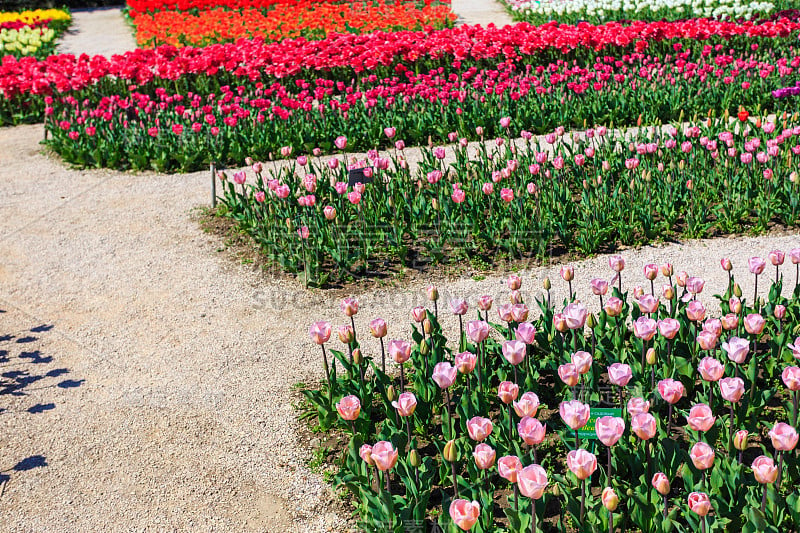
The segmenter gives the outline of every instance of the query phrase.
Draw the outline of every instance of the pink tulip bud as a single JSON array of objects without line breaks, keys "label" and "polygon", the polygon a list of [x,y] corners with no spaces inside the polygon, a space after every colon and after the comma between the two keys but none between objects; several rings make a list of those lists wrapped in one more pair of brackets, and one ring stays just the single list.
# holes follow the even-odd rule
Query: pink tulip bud
[{"label": "pink tulip bud", "polygon": [[367,444],[363,444],[359,450],[359,455],[367,464],[371,465],[375,464],[371,456],[372,450],[372,446]]},{"label": "pink tulip bud", "polygon": [[393,340],[388,343],[388,351],[391,358],[398,364],[403,364],[410,358],[411,350],[411,346],[408,342],[400,340]]},{"label": "pink tulip bud", "polygon": [[657,472],[653,477],[651,482],[653,487],[663,496],[669,495],[671,489],[669,480],[665,474],[661,472]]},{"label": "pink tulip bud", "polygon": [[558,374],[561,380],[568,386],[572,387],[578,384],[579,379],[579,375],[576,368],[574,364],[568,363],[558,367]]},{"label": "pink tulip bud", "polygon": [[688,498],[688,505],[690,510],[699,516],[703,517],[707,515],[711,508],[711,503],[707,494],[700,492],[692,492]]},{"label": "pink tulip bud", "polygon": [[534,344],[535,342],[536,329],[531,323],[527,322],[521,322],[515,330],[515,336],[516,340],[521,341],[527,344]]},{"label": "pink tulip bud", "polygon": [[623,257],[619,255],[614,255],[609,258],[609,265],[612,270],[616,272],[620,272],[624,269],[625,265],[625,261]]},{"label": "pink tulip bud", "polygon": [[800,359],[800,337],[797,337],[794,342],[794,344],[787,344],[787,347],[791,350],[792,350],[793,357],[797,359]]},{"label": "pink tulip bud", "polygon": [[473,457],[478,468],[484,470],[491,468],[494,464],[496,456],[495,450],[485,443],[479,443],[475,448],[473,452]]},{"label": "pink tulip bud", "polygon": [[417,405],[417,401],[415,395],[410,392],[405,392],[400,395],[396,401],[392,401],[393,406],[401,417],[407,417],[413,415],[414,412]]},{"label": "pink tulip bud", "polygon": [[640,298],[644,295],[644,290],[642,287],[638,285],[634,287],[633,291],[633,295],[634,299],[638,300]]},{"label": "pink tulip bud", "polygon": [[713,332],[704,330],[699,333],[697,337],[697,341],[700,346],[702,350],[711,350],[715,349],[718,336]]},{"label": "pink tulip bud", "polygon": [[644,267],[644,274],[647,280],[655,280],[658,274],[658,266],[654,264],[646,264]]},{"label": "pink tulip bud", "polygon": [[391,139],[392,138],[396,135],[396,128],[392,127],[386,127],[388,128],[384,128],[384,134],[385,134],[387,138]]},{"label": "pink tulip bud", "polygon": [[757,335],[762,333],[764,329],[765,325],[765,320],[760,314],[755,313],[749,314],[744,318],[744,323],[746,331],[751,334]]},{"label": "pink tulip bud", "polygon": [[584,306],[579,303],[574,302],[567,305],[564,309],[563,313],[566,324],[569,329],[581,329],[584,327],[588,313],[588,311]]},{"label": "pink tulip bud", "polygon": [[339,136],[334,140],[334,144],[339,150],[343,150],[346,148],[347,144],[347,138],[344,136]]},{"label": "pink tulip bud", "polygon": [[452,299],[449,303],[451,310],[454,315],[464,315],[468,310],[468,305],[466,300],[460,299]]},{"label": "pink tulip bud", "polygon": [[351,297],[347,297],[340,302],[340,308],[346,316],[351,317],[357,314],[359,306],[357,300]]},{"label": "pink tulip bud", "polygon": [[578,449],[569,452],[567,456],[567,465],[571,472],[580,480],[584,480],[590,477],[597,468],[597,460],[595,455],[583,449]]},{"label": "pink tulip bud", "polygon": [[539,445],[544,440],[546,429],[544,425],[538,420],[531,417],[527,416],[522,418],[517,427],[520,438],[522,438],[525,443],[531,446]]},{"label": "pink tulip bud", "polygon": [[644,294],[638,299],[638,303],[640,310],[643,314],[650,314],[654,313],[658,310],[659,304],[659,299],[650,294]]},{"label": "pink tulip bud", "polygon": [[342,343],[347,344],[351,343],[354,339],[354,333],[353,329],[351,325],[343,325],[338,327],[337,333],[339,338]]},{"label": "pink tulip bud", "polygon": [[711,468],[713,466],[715,455],[713,448],[704,442],[701,441],[695,444],[690,450],[690,458],[697,469],[704,470]]},{"label": "pink tulip bud", "polygon": [[731,337],[728,341],[722,343],[722,349],[727,353],[729,358],[734,362],[738,364],[742,364],[747,356],[749,351],[749,341],[736,337]]},{"label": "pink tulip bud", "polygon": [[608,290],[608,282],[602,279],[596,278],[591,280],[590,284],[593,294],[598,295],[605,295]]},{"label": "pink tulip bud", "polygon": [[786,386],[789,390],[796,391],[800,390],[800,368],[793,366],[788,366],[783,370],[782,375],[782,380]]},{"label": "pink tulip bud", "polygon": [[623,304],[622,300],[616,297],[609,298],[604,307],[604,311],[606,312],[608,316],[613,317],[619,316],[622,312]]},{"label": "pink tulip bud", "polygon": [[730,259],[728,258],[722,258],[720,262],[722,269],[729,272],[732,270],[732,264]]},{"label": "pink tulip bud", "polygon": [[449,509],[449,514],[454,523],[462,530],[467,531],[471,529],[477,522],[480,516],[480,504],[476,501],[470,501],[463,499],[455,499],[451,501]]},{"label": "pink tulip bud", "polygon": [[487,322],[483,321],[471,321],[467,323],[466,329],[467,335],[474,343],[479,343],[485,340],[489,334],[489,327]]},{"label": "pink tulip bud", "polygon": [[692,407],[687,418],[688,424],[690,428],[696,431],[708,431],[713,425],[716,419],[713,414],[709,406],[701,403],[702,404],[697,404]]},{"label": "pink tulip bud", "polygon": [[587,374],[591,369],[593,359],[591,355],[587,352],[583,351],[578,351],[571,355],[571,361],[579,375]]},{"label": "pink tulip bud", "polygon": [[722,327],[725,331],[729,331],[733,330],[737,328],[739,323],[738,316],[732,313],[723,316],[720,320]]},{"label": "pink tulip bud", "polygon": [[629,365],[621,363],[615,363],[608,367],[608,371],[609,381],[614,385],[622,387],[626,386],[632,377],[632,372]]},{"label": "pink tulip bud", "polygon": [[411,310],[411,315],[415,322],[420,323],[426,318],[427,312],[425,308],[421,306],[417,306]]},{"label": "pink tulip bud", "polygon": [[749,435],[746,430],[738,430],[734,435],[733,441],[735,449],[742,451],[746,450],[748,446],[748,439]]},{"label": "pink tulip bud", "polygon": [[463,352],[455,355],[455,365],[459,372],[463,374],[467,374],[471,373],[474,369],[477,361],[476,355],[469,352]]},{"label": "pink tulip bud", "polygon": [[574,280],[574,268],[569,265],[563,265],[560,270],[560,274],[563,280],[568,282]]},{"label": "pink tulip bud", "polygon": [[721,396],[727,401],[734,403],[738,403],[744,392],[744,383],[742,379],[737,377],[731,378],[723,378],[719,380],[719,384]]},{"label": "pink tulip bud", "polygon": [[778,266],[783,264],[785,259],[785,253],[779,250],[774,250],[768,253],[768,258],[773,266]]},{"label": "pink tulip bud", "polygon": [[662,286],[662,295],[666,300],[670,301],[674,299],[675,295],[674,289],[672,285],[666,284]]},{"label": "pink tulip bud", "polygon": [[774,315],[778,320],[782,320],[785,318],[786,314],[786,308],[783,304],[779,304],[775,306],[774,311]]},{"label": "pink tulip bud", "polygon": [[696,295],[701,293],[703,289],[705,281],[701,278],[697,277],[689,277],[686,281],[686,287],[688,292],[693,295]]},{"label": "pink tulip bud", "polygon": [[631,426],[632,431],[642,440],[648,440],[654,437],[656,433],[657,427],[655,418],[649,413],[639,413],[632,417]]},{"label": "pink tulip bud", "polygon": [[482,441],[492,433],[493,425],[491,421],[487,418],[477,416],[470,419],[467,423],[467,427],[468,433],[471,439],[477,441]]},{"label": "pink tulip bud", "polygon": [[678,332],[680,328],[680,324],[678,320],[670,318],[666,318],[658,322],[658,329],[660,334],[664,337],[668,339],[674,339]]},{"label": "pink tulip bud", "polygon": [[698,300],[693,300],[687,305],[686,309],[687,317],[692,321],[696,322],[700,322],[704,320],[706,315],[706,310],[703,304]]},{"label": "pink tulip bud", "polygon": [[548,484],[548,478],[545,470],[540,465],[532,464],[520,470],[517,475],[517,481],[519,490],[522,495],[535,500],[541,498]]},{"label": "pink tulip bud", "polygon": [[612,512],[616,510],[618,506],[619,502],[619,498],[611,487],[605,487],[602,492],[601,496],[601,500],[604,506],[608,511]]},{"label": "pink tulip bud", "polygon": [[766,263],[763,258],[757,257],[751,257],[748,261],[748,265],[750,272],[756,275],[762,274],[766,266]]},{"label": "pink tulip bud", "polygon": [[641,315],[633,324],[634,334],[637,338],[647,341],[651,340],[655,334],[657,328],[657,324],[655,320]]},{"label": "pink tulip bud", "polygon": [[668,277],[669,277],[673,275],[673,265],[670,263],[663,263],[660,268],[663,276]]}]

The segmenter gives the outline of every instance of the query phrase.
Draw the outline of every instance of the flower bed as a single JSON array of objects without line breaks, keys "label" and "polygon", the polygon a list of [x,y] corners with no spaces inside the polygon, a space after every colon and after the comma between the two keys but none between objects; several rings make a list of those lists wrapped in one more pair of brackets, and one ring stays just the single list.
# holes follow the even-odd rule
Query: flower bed
[{"label": "flower bed", "polygon": [[70,14],[64,10],[50,9],[48,10],[41,10],[17,12],[0,12],[0,58],[6,56],[15,57],[32,56],[38,58],[48,57],[55,49],[55,43],[58,38],[68,26],[71,19]]},{"label": "flower bed", "polygon": [[41,119],[46,95],[74,95],[78,98],[128,95],[130,85],[151,93],[159,86],[175,91],[206,94],[219,91],[221,86],[266,81],[322,78],[352,84],[355,77],[366,70],[380,77],[392,76],[401,67],[416,72],[426,72],[439,67],[458,73],[474,65],[489,66],[505,61],[517,64],[545,64],[556,59],[584,60],[600,51],[610,55],[636,50],[647,50],[655,54],[667,53],[676,43],[695,46],[696,41],[725,42],[740,53],[758,43],[788,48],[796,38],[799,24],[785,20],[761,24],[740,24],[700,20],[671,23],[647,23],[565,26],[550,24],[537,28],[522,23],[502,30],[465,26],[426,33],[422,32],[373,33],[365,35],[333,35],[322,41],[288,40],[278,43],[265,43],[259,40],[243,40],[233,44],[196,48],[159,47],[153,50],[138,50],[108,59],[101,56],[90,57],[56,56],[43,60],[4,58],[0,66],[0,124]]},{"label": "flower bed", "polygon": [[450,10],[449,2],[429,0],[410,1],[404,0],[388,0],[349,2],[309,0],[282,0],[252,7],[235,7],[220,1],[216,7],[193,11],[170,11],[140,12],[131,8],[129,14],[136,29],[136,37],[138,45],[148,47],[164,44],[179,46],[201,46],[215,43],[232,42],[240,38],[261,37],[269,41],[300,37],[320,39],[331,33],[366,33],[375,31],[414,30],[426,28],[440,28],[452,25],[456,17]]},{"label": "flower bed", "polygon": [[[521,278],[509,277],[510,303],[498,304],[494,314],[492,294],[473,302],[452,298],[447,311],[437,306],[438,290],[428,287],[431,308],[414,307],[412,329],[404,339],[387,340],[387,323],[378,317],[369,322],[369,335],[357,301],[350,297],[341,302],[344,324],[336,330],[342,349],[332,349],[332,324],[320,320],[310,327],[310,339],[320,347],[325,378],[319,390],[306,390],[306,415],[315,415],[320,429],[346,435],[333,483],[350,491],[362,531],[402,531],[411,524],[422,531],[433,521],[448,532],[543,531],[789,531],[800,522],[800,498],[795,489],[800,480],[796,450],[797,439],[800,339],[799,249],[750,258],[747,271],[735,264],[737,274],[757,277],[753,299],[743,297],[728,259],[720,262],[729,275],[729,285],[719,297],[721,316],[712,318],[696,295],[708,290],[703,279],[673,270],[672,264],[645,266],[643,279],[626,271],[623,257],[609,258],[611,281],[596,279],[573,294],[574,269],[566,265],[560,272],[570,296],[561,304],[550,304],[550,280],[545,280],[546,297],[523,303]],[[579,298],[599,300],[601,311],[591,315]],[[623,292],[623,280],[642,280],[645,286]],[[792,297],[783,298],[781,288],[795,283]],[[387,367],[386,360],[399,366],[399,373]]]},{"label": "flower bed", "polygon": [[350,139],[350,150],[365,150],[390,144],[382,129],[391,125],[408,145],[425,143],[430,137],[442,142],[455,130],[460,138],[477,139],[476,126],[487,136],[506,134],[498,126],[502,117],[511,116],[519,129],[542,134],[559,126],[578,129],[586,124],[649,124],[679,120],[684,114],[737,112],[732,102],[763,113],[792,108],[790,101],[774,99],[770,92],[796,80],[800,55],[781,56],[771,50],[748,50],[747,54],[731,55],[721,47],[708,47],[694,52],[682,51],[666,55],[663,59],[644,53],[601,57],[585,67],[561,60],[545,65],[515,65],[507,61],[494,68],[436,69],[418,74],[399,65],[391,77],[364,76],[345,83],[322,78],[255,86],[223,87],[216,94],[171,94],[159,89],[155,97],[135,93],[130,97],[110,96],[97,103],[69,98],[53,105],[47,127],[52,135],[51,146],[69,162],[77,165],[189,170],[207,167],[208,163],[240,164],[246,156],[276,154],[285,145],[306,156],[318,147],[324,154],[336,150],[332,140],[341,135]]},{"label": "flower bed", "polygon": [[515,19],[539,24],[552,20],[556,20],[563,23],[575,23],[579,21],[587,21],[593,23],[602,23],[612,20],[672,20],[688,18],[745,19],[767,16],[781,9],[793,7],[789,2],[749,2],[737,0],[639,0],[632,2],[618,0],[505,0]]},{"label": "flower bed", "polygon": [[[699,237],[745,231],[764,231],[773,223],[796,225],[800,211],[800,185],[794,161],[800,153],[800,127],[767,122],[759,127],[737,121],[708,121],[692,127],[644,128],[625,137],[610,134],[602,126],[582,136],[565,135],[563,128],[536,140],[523,130],[523,141],[512,148],[510,139],[500,136],[492,146],[467,147],[464,138],[455,146],[423,150],[422,162],[413,174],[407,166],[401,140],[390,154],[369,153],[366,160],[345,163],[346,157],[325,162],[301,155],[294,165],[275,171],[265,163],[253,163],[251,173],[223,174],[225,213],[253,237],[273,263],[290,272],[300,272],[308,283],[318,285],[363,274],[388,263],[465,261],[478,260],[491,264],[498,258],[544,257],[556,250],[590,254],[615,245],[635,245],[668,238]],[[350,183],[347,167],[361,169],[373,182],[364,184]],[[501,124],[510,134],[514,123],[504,118]],[[343,151],[349,147],[342,136],[335,143]],[[385,133],[392,137],[397,133],[390,127]],[[448,156],[456,160],[448,165],[443,160]],[[285,147],[282,155],[288,156],[292,149]]]}]

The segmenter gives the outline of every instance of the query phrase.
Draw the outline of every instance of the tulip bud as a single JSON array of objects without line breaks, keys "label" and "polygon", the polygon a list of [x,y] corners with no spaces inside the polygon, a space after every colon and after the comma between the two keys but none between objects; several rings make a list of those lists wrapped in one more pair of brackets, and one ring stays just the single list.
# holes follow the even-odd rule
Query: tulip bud
[{"label": "tulip bud", "polygon": [[774,315],[777,319],[781,320],[785,317],[786,313],[786,307],[782,305],[778,304],[780,305],[776,305],[774,311]]},{"label": "tulip bud", "polygon": [[597,324],[597,318],[596,320],[593,314],[589,314],[587,317],[586,321],[586,325],[591,329],[593,329]]},{"label": "tulip bud", "polygon": [[663,290],[663,296],[668,300],[673,300],[675,296],[675,292],[672,286],[665,286]]},{"label": "tulip bud", "polygon": [[745,430],[739,430],[734,434],[734,438],[733,440],[734,446],[737,450],[744,451],[748,446],[748,432]]},{"label": "tulip bud", "polygon": [[652,484],[655,489],[663,496],[668,495],[671,489],[669,481],[667,477],[664,473],[659,472],[655,474],[652,480]]},{"label": "tulip bud", "polygon": [[430,352],[430,348],[427,342],[422,342],[420,345],[420,352],[423,356],[427,356]]},{"label": "tulip bud", "polygon": [[604,506],[611,512],[615,511],[619,503],[619,498],[611,487],[605,487],[602,492],[601,499]]},{"label": "tulip bud", "polygon": [[426,334],[430,334],[432,330],[432,325],[430,321],[426,318],[422,321],[422,323],[423,329]]},{"label": "tulip bud", "polygon": [[723,258],[721,261],[721,265],[723,270],[726,271],[731,271],[732,269],[732,264],[730,259],[728,258]]},{"label": "tulip bud", "polygon": [[435,286],[431,285],[429,286],[428,286],[426,290],[428,299],[431,301],[435,301],[438,300],[439,296],[438,290]]},{"label": "tulip bud", "polygon": [[396,400],[397,396],[396,391],[393,385],[389,385],[387,389],[387,399],[391,402]]},{"label": "tulip bud", "polygon": [[457,451],[454,440],[449,440],[446,444],[444,448],[443,455],[444,460],[451,463],[457,461],[458,457],[457,455]]},{"label": "tulip bud", "polygon": [[408,458],[410,463],[413,467],[418,468],[421,464],[421,459],[416,449],[412,449],[410,453]]},{"label": "tulip bud", "polygon": [[558,483],[555,483],[553,486],[552,491],[553,495],[558,498],[560,495],[560,491]]},{"label": "tulip bud", "polygon": [[433,198],[431,201],[431,205],[433,209],[433,210],[437,211],[438,209],[438,202],[436,198]]},{"label": "tulip bud", "polygon": [[552,343],[554,340],[554,336],[552,333],[548,335],[548,343]]},{"label": "tulip bud", "polygon": [[737,298],[741,298],[742,294],[742,291],[738,283],[734,283],[733,290],[734,294]]},{"label": "tulip bud", "polygon": [[355,348],[352,353],[353,357],[353,362],[358,365],[362,364],[363,358],[360,348]]},{"label": "tulip bud", "polygon": [[657,361],[656,353],[655,349],[651,347],[647,350],[646,355],[646,360],[648,365],[655,365]]},{"label": "tulip bud", "polygon": [[549,279],[550,278],[545,278],[543,282],[543,288],[548,291],[551,289],[551,283]]}]

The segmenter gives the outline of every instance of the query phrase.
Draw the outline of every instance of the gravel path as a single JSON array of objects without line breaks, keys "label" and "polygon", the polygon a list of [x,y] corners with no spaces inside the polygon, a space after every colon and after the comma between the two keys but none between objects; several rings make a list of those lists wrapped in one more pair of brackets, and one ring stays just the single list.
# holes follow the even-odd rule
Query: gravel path
[{"label": "gravel path", "polygon": [[[307,340],[307,326],[317,318],[343,323],[335,294],[302,290],[298,284],[268,278],[218,252],[220,241],[200,231],[192,210],[208,202],[207,172],[173,176],[70,170],[39,152],[41,125],[0,129],[0,163],[5,171],[1,194],[0,242],[4,259],[0,267],[0,411],[4,452],[0,470],[2,527],[9,531],[173,530],[298,531],[345,531],[348,525],[332,511],[332,493],[306,465],[312,451],[299,446],[293,407],[293,383],[318,381],[322,375],[318,349]],[[725,239],[650,247],[624,253],[629,262],[625,280],[639,279],[643,263],[667,261],[708,279],[703,299],[712,306],[712,294],[721,290],[727,278],[718,266],[719,256],[731,256],[746,294],[753,290],[745,265],[748,256],[800,246],[800,237],[794,234],[756,238]],[[378,289],[359,295],[363,307],[356,323],[363,329],[374,315],[388,319],[391,337],[407,336],[408,308],[423,303],[422,280],[402,289]],[[473,298],[485,293],[505,298],[504,274],[475,283],[467,277],[440,284],[444,300],[450,293]],[[561,299],[564,288],[557,280],[557,266],[535,267],[522,273],[526,298],[531,302],[546,274],[554,279],[554,298]],[[586,284],[593,276],[609,276],[606,256],[600,256],[576,265],[575,287],[592,304]],[[442,320],[453,333],[458,323],[449,316]],[[366,338],[366,353],[376,353],[377,346]]]},{"label": "gravel path", "polygon": [[101,8],[72,12],[73,20],[71,27],[61,39],[57,49],[57,53],[70,53],[76,55],[84,53],[91,55],[103,55],[107,57],[136,49],[136,44],[131,28],[126,22],[119,8]]},{"label": "gravel path", "polygon": [[499,0],[452,0],[452,9],[459,17],[457,21],[458,24],[479,24],[485,27],[492,23],[499,28],[505,26],[515,23]]}]

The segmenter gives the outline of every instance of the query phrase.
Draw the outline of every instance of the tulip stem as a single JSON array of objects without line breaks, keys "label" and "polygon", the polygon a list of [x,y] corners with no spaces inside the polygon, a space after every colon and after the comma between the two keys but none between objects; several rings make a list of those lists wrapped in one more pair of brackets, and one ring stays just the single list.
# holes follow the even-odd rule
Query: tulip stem
[{"label": "tulip stem", "polygon": [[701,518],[701,533],[706,533],[706,520],[705,516]]},{"label": "tulip stem", "polygon": [[537,529],[537,522],[536,505],[536,501],[535,499],[531,499],[532,507],[532,518],[531,533],[536,533]]},{"label": "tulip stem", "polygon": [[668,417],[667,434],[668,439],[669,437],[671,432],[672,416],[673,408],[673,404],[669,402],[668,409]]},{"label": "tulip stem", "polygon": [[575,428],[575,442],[576,444],[575,449],[577,450],[580,446],[580,441],[577,428],[576,430]]},{"label": "tulip stem", "polygon": [[408,448],[410,451],[411,447],[412,436],[410,422],[410,417],[405,417],[406,421],[406,426],[408,438]]},{"label": "tulip stem", "polygon": [[325,344],[320,345],[322,349],[324,366],[326,377],[327,380],[329,385],[329,388],[332,389],[332,383],[331,376],[328,363],[326,351],[324,345]]},{"label": "tulip stem", "polygon": [[454,495],[454,499],[459,499],[459,495],[458,490],[456,473],[455,468],[455,463],[451,461],[451,473],[453,481]]},{"label": "tulip stem", "polygon": [[783,453],[783,451],[778,451],[778,471],[776,483],[776,491],[780,490],[781,481],[782,477]]},{"label": "tulip stem", "polygon": [[758,282],[758,274],[756,274],[755,277],[754,297],[753,302],[753,308],[755,309],[757,305]]},{"label": "tulip stem", "polygon": [[568,281],[569,293],[569,301],[572,302],[573,300],[573,292],[572,287],[571,280]]},{"label": "tulip stem", "polygon": [[434,302],[434,312],[435,318],[439,319],[438,318],[438,303],[435,299]]},{"label": "tulip stem", "polygon": [[730,454],[734,453],[733,452],[733,448],[732,443],[733,443],[734,423],[734,409],[733,402],[730,402],[730,413],[729,428],[730,426],[729,434],[728,449]]},{"label": "tulip stem", "polygon": [[382,355],[381,362],[382,371],[385,375],[386,372],[385,361],[385,350],[383,338],[384,337],[380,337],[381,353]]},{"label": "tulip stem", "polygon": [[458,315],[460,332],[459,341],[459,352],[460,352],[464,351],[464,340],[465,342],[463,323],[462,315]]},{"label": "tulip stem", "polygon": [[793,420],[792,424],[795,428],[797,426],[798,414],[798,392],[800,392],[796,390],[794,391],[793,392]]},{"label": "tulip stem", "polygon": [[355,424],[354,420],[350,420],[351,429],[353,436],[354,438],[356,434]]},{"label": "tulip stem", "polygon": [[609,445],[607,448],[608,468],[607,472],[608,478],[607,485],[611,487],[612,471],[612,459],[611,448]]},{"label": "tulip stem", "polygon": [[580,523],[582,527],[584,523],[585,506],[586,488],[586,481],[584,478],[581,482],[581,498],[580,519]]},{"label": "tulip stem", "polygon": [[[354,315],[349,316],[351,320],[351,324],[353,331],[353,336],[352,345],[355,346],[357,341],[356,329],[354,321]],[[352,349],[351,351],[351,363],[352,361]]]},{"label": "tulip stem", "polygon": [[404,391],[404,364],[400,362],[400,372],[401,374],[400,379],[401,377],[400,381],[401,395]]},{"label": "tulip stem", "polygon": [[667,495],[663,495],[663,518],[666,519],[667,514],[668,502]]},{"label": "tulip stem", "polygon": [[508,419],[509,439],[509,448],[510,450],[513,442],[513,421],[511,407],[511,403],[507,404]]},{"label": "tulip stem", "polygon": [[386,490],[389,497],[391,498],[391,490],[390,477],[390,473],[387,469],[387,471],[385,471],[386,483]]},{"label": "tulip stem", "polygon": [[449,393],[447,388],[444,389],[445,401],[444,406],[447,413],[448,421],[449,440],[452,440],[454,437],[453,432],[454,434],[452,418],[450,414],[450,402]]},{"label": "tulip stem", "polygon": [[519,510],[519,493],[518,484],[514,482],[513,486],[514,490],[514,510],[518,512]]},{"label": "tulip stem", "polygon": [[766,504],[767,498],[767,483],[763,483],[763,491],[761,505],[761,513],[765,513]]}]

